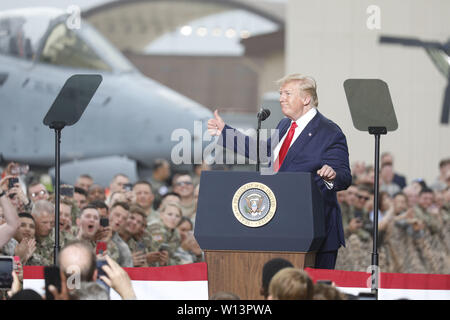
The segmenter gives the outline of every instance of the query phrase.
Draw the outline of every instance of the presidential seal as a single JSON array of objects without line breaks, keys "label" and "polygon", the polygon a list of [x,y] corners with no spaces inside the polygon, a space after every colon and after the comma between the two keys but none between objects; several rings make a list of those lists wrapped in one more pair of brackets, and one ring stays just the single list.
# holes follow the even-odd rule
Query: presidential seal
[{"label": "presidential seal", "polygon": [[268,223],[274,216],[276,209],[276,199],[271,189],[267,186],[258,182],[251,182],[240,187],[233,196],[232,205],[233,212],[237,220],[241,223],[249,227],[260,227]]}]

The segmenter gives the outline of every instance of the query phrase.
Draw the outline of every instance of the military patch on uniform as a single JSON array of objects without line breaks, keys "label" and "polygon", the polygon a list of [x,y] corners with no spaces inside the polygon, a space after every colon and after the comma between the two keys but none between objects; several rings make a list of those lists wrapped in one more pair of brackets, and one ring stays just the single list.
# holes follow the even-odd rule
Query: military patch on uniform
[{"label": "military patch on uniform", "polygon": [[156,234],[157,235],[152,235],[152,239],[157,242],[162,241],[163,239],[162,235]]},{"label": "military patch on uniform", "polygon": [[241,223],[249,227],[260,227],[268,223],[273,217],[276,211],[276,207],[277,205],[275,195],[269,187],[259,182],[251,182],[240,187],[233,196],[232,205],[233,212],[237,220]]}]

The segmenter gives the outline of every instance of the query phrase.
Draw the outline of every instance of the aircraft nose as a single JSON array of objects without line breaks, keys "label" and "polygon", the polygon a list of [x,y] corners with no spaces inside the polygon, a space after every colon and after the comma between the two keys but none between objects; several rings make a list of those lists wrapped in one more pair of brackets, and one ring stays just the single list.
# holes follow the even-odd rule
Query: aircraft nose
[{"label": "aircraft nose", "polygon": [[[149,165],[157,158],[171,156],[173,148],[183,139],[184,143],[188,140],[191,145],[195,143],[202,145],[203,137],[205,133],[208,119],[212,118],[213,114],[209,109],[194,101],[180,94],[149,79],[144,79],[136,76],[132,79],[138,84],[121,97],[120,101],[116,101],[120,113],[132,127],[129,134],[122,132],[119,138],[124,144],[128,144],[132,158]],[[112,100],[110,106],[112,108],[114,104]]]}]

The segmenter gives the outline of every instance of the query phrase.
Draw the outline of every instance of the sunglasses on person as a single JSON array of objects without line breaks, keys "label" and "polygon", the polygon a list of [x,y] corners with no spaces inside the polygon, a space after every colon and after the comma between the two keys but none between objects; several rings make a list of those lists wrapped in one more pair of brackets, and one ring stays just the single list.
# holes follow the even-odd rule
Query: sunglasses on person
[{"label": "sunglasses on person", "polygon": [[366,201],[367,201],[371,198],[366,196],[361,195],[357,195],[357,197],[359,200],[364,199]]}]

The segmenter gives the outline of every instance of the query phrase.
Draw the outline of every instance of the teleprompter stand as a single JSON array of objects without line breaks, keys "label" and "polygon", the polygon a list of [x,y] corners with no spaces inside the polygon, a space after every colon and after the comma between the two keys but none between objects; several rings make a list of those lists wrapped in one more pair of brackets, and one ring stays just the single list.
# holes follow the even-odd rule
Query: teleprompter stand
[{"label": "teleprompter stand", "polygon": [[378,258],[378,215],[379,207],[378,203],[379,193],[379,169],[380,147],[380,136],[387,134],[388,131],[395,131],[398,127],[397,120],[387,84],[383,81],[378,79],[349,79],[344,82],[344,87],[354,126],[357,130],[366,131],[375,137],[375,162],[374,167],[375,171],[374,184],[374,205],[373,238],[373,245],[371,273],[371,291],[378,300],[379,263]]},{"label": "teleprompter stand", "polygon": [[61,90],[44,118],[43,123],[51,129],[55,130],[55,233],[54,256],[54,265],[57,265],[57,260],[60,249],[59,232],[60,193],[60,155],[61,133],[62,129],[66,126],[70,126],[77,123],[99,86],[102,80],[101,75],[73,75],[68,79]]}]

